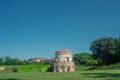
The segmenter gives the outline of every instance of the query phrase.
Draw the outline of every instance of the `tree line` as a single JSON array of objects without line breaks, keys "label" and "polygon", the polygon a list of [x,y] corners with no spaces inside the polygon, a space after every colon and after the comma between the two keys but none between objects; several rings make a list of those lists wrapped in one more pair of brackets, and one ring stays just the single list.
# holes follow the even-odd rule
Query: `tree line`
[{"label": "tree line", "polygon": [[9,56],[5,56],[7,57],[0,57],[0,65],[35,65],[46,64],[50,64],[50,61],[48,60],[38,62],[36,61],[22,60],[21,60],[17,58],[13,58]]},{"label": "tree line", "polygon": [[[120,37],[118,38],[108,37],[104,37],[93,41],[90,46],[90,51],[91,49],[92,53],[84,52],[75,54],[73,57],[74,61],[75,61],[75,65],[95,65],[99,66],[104,65],[108,65],[113,64],[120,63]],[[0,65],[26,65],[37,64],[35,65],[44,64],[53,64],[53,61],[47,60],[39,62],[26,60],[21,60],[17,58],[12,58],[8,56],[6,57],[0,57]]]},{"label": "tree line", "polygon": [[120,63],[120,37],[118,38],[108,37],[104,37],[93,41],[90,46],[90,50],[92,51],[92,54],[86,52],[75,54],[74,57],[73,56],[76,65],[108,65],[113,64]]}]

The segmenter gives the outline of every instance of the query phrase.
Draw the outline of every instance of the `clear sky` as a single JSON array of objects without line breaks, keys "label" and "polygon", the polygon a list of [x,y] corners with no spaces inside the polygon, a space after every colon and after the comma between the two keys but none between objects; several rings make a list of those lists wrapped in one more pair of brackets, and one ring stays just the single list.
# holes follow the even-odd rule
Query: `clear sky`
[{"label": "clear sky", "polygon": [[71,50],[74,54],[80,52],[89,52],[89,49],[91,42],[99,38],[104,37],[119,37],[120,35],[120,0],[0,0],[0,57],[9,56],[22,59],[28,59],[34,57],[43,57],[47,58],[54,57],[54,54],[56,50],[61,49],[67,49]]}]

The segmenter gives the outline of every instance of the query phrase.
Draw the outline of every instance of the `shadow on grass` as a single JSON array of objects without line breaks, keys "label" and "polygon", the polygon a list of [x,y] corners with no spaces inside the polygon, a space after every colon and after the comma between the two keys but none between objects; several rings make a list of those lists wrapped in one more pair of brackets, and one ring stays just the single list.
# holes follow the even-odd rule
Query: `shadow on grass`
[{"label": "shadow on grass", "polygon": [[86,74],[81,74],[86,76],[89,77],[100,78],[113,77],[120,77],[120,73],[84,73]]},{"label": "shadow on grass", "polygon": [[0,79],[1,80],[21,80],[19,79]]}]

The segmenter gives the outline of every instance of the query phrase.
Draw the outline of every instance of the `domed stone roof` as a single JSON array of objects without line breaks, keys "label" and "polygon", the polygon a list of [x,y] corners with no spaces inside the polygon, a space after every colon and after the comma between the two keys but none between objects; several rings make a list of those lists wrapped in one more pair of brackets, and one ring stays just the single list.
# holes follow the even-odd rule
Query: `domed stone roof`
[{"label": "domed stone roof", "polygon": [[54,54],[58,55],[63,54],[67,54],[71,55],[71,51],[64,49],[63,49],[56,51],[56,53]]}]

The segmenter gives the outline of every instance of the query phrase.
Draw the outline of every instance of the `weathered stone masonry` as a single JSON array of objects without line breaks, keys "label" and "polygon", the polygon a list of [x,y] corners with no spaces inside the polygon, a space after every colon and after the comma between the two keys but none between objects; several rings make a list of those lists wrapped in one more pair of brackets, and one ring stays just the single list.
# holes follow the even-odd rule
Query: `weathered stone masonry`
[{"label": "weathered stone masonry", "polygon": [[74,61],[73,63],[71,52],[68,50],[58,50],[57,52],[56,50],[55,57],[54,68],[54,72],[73,72],[74,70]]}]

